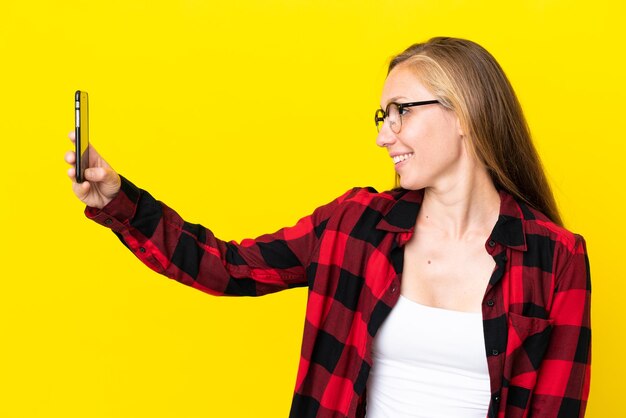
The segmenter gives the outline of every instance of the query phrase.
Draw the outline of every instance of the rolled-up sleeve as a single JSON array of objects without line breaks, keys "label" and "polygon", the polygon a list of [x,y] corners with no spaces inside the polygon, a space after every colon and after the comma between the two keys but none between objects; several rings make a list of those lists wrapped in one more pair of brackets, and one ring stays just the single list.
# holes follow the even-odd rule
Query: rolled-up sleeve
[{"label": "rolled-up sleeve", "polygon": [[253,239],[246,239],[238,243],[234,241],[227,242],[219,239],[208,229],[201,225],[185,221],[171,208],[154,198],[146,191],[138,188],[123,176],[120,193],[102,209],[87,207],[85,213],[87,217],[112,230],[136,257],[153,270],[179,282],[214,295],[258,296],[289,288],[307,285],[306,267],[318,243],[327,221],[345,195],[317,209],[310,215],[302,218],[293,226]]}]

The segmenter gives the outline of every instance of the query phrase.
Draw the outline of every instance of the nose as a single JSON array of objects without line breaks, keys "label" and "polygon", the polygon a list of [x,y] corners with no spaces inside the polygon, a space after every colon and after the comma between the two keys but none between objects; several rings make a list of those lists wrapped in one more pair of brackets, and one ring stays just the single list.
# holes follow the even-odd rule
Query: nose
[{"label": "nose", "polygon": [[396,141],[396,135],[391,129],[388,123],[385,121],[382,126],[377,136],[376,140],[376,144],[380,147],[386,147],[392,144]]}]

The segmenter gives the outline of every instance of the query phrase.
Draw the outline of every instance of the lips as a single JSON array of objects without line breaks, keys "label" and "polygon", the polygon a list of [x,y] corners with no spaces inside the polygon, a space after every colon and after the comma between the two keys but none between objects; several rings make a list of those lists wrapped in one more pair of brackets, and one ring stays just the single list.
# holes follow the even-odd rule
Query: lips
[{"label": "lips", "polygon": [[395,165],[396,164],[397,164],[408,159],[413,157],[414,155],[414,153],[404,153],[406,154],[401,154],[395,155],[391,157]]}]

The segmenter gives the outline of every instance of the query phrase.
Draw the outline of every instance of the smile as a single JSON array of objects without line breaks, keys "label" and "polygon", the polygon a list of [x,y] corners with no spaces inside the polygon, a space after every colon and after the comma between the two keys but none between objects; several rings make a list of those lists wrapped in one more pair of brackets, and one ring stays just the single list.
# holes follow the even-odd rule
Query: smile
[{"label": "smile", "polygon": [[403,154],[395,156],[392,157],[394,164],[397,164],[408,159],[413,157],[414,155],[414,153],[406,153],[408,154]]}]

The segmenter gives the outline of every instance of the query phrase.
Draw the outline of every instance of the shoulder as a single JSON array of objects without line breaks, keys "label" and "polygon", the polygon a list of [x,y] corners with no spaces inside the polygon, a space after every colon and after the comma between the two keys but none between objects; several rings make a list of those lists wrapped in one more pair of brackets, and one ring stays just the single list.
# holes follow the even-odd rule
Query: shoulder
[{"label": "shoulder", "polygon": [[392,204],[398,199],[398,191],[394,190],[382,192],[378,192],[374,187],[365,186],[367,187],[354,187],[346,192],[338,198],[341,203],[371,206],[387,205]]},{"label": "shoulder", "polygon": [[318,222],[332,218],[334,223],[345,225],[350,224],[356,225],[357,222],[366,222],[371,228],[389,212],[398,201],[402,199],[402,193],[394,190],[379,192],[373,187],[353,187],[342,194],[326,205],[320,207],[316,210],[315,217]]},{"label": "shoulder", "polygon": [[[374,187],[354,187],[346,192],[335,200],[343,210],[373,211],[383,215],[387,213],[400,202],[417,200],[421,202],[421,191],[409,191],[402,189],[395,189],[379,192]],[[417,193],[417,197],[412,195]]]},{"label": "shoulder", "polygon": [[576,252],[578,247],[584,242],[584,238],[580,235],[562,226],[557,225],[541,212],[523,203],[519,203],[520,207],[523,213],[524,219],[524,229],[527,237],[545,237],[555,244],[553,244],[555,248],[572,253]]},{"label": "shoulder", "polygon": [[559,283],[563,278],[580,276],[580,287],[589,287],[589,264],[586,243],[583,236],[553,222],[541,212],[524,204],[520,203],[523,214],[524,233],[527,247],[524,264],[529,266],[541,264],[550,269],[544,271],[550,271]]}]

